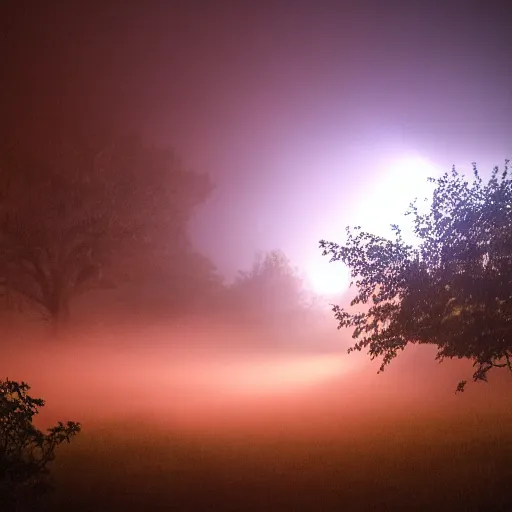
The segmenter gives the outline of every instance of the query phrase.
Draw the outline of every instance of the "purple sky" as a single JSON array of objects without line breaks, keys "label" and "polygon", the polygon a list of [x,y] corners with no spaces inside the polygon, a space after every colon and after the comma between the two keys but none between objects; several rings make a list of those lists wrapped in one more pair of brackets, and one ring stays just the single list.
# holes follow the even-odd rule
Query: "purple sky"
[{"label": "purple sky", "polygon": [[[507,13],[488,2],[478,9],[467,2],[420,2],[342,1],[202,2],[88,2],[77,8],[74,2],[23,2],[7,0],[0,24],[6,58],[3,64],[0,113],[5,121],[3,129],[26,132],[36,119],[44,127],[69,115],[101,115],[138,129],[152,139],[173,146],[188,166],[212,174],[218,190],[198,214],[193,230],[198,247],[214,258],[221,271],[229,275],[236,269],[249,266],[255,251],[281,247],[301,266],[317,253],[317,240],[340,233],[358,210],[381,216],[370,203],[391,162],[402,154],[420,155],[446,171],[454,163],[468,166],[474,159],[487,168],[511,156],[512,54]],[[393,200],[392,186],[379,189]]]}]

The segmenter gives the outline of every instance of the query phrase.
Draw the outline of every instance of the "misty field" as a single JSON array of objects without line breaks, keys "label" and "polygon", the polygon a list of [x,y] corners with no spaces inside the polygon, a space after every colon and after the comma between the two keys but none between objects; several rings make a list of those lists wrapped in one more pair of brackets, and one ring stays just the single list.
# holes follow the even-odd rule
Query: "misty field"
[{"label": "misty field", "polygon": [[452,511],[509,510],[512,505],[508,484],[512,476],[512,410],[507,374],[497,374],[489,384],[471,385],[464,394],[454,394],[455,384],[468,365],[459,362],[436,364],[424,350],[408,351],[386,373],[376,376],[376,365],[357,355],[318,349],[311,339],[311,350],[265,351],[254,346],[254,337],[212,328],[209,337],[201,327],[175,329],[154,326],[94,336],[85,334],[68,343],[34,343],[18,338],[16,349],[2,360],[2,371],[30,382],[35,396],[43,396],[48,402],[37,423],[43,427],[59,420],[75,420],[83,423],[83,432],[69,445],[61,446],[52,467],[57,491],[44,500],[42,510],[176,510],[180,511],[339,510],[447,510]]},{"label": "misty field", "polygon": [[92,510],[223,510],[230,511],[255,510],[448,510],[453,511],[510,510],[509,482],[512,475],[512,436],[504,419],[479,417],[469,424],[465,420],[438,422],[425,418],[424,422],[388,424],[382,429],[360,425],[364,435],[355,433],[291,439],[283,432],[268,438],[264,430],[259,437],[239,435],[214,441],[206,432],[204,437],[187,438],[179,433],[157,431],[142,426],[136,428],[120,423],[89,431],[73,446],[63,452],[54,467],[59,490],[49,503],[48,509]]}]

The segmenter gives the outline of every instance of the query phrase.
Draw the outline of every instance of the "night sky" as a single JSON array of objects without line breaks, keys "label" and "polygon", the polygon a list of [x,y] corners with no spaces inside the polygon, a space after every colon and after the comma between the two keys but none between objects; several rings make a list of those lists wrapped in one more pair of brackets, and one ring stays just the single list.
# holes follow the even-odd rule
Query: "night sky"
[{"label": "night sky", "polygon": [[[387,168],[403,154],[426,158],[441,172],[456,164],[467,169],[474,160],[484,169],[501,163],[510,154],[511,109],[510,62],[512,58],[507,11],[496,2],[425,2],[248,2],[122,2],[81,3],[49,2],[17,2],[5,1],[1,19],[3,56],[1,98],[3,125],[11,134],[62,127],[79,120],[133,128],[155,141],[173,147],[189,168],[211,174],[217,186],[216,193],[198,213],[193,230],[197,246],[213,257],[220,270],[230,278],[237,269],[248,266],[256,251],[280,247],[303,269],[318,255],[317,240],[341,233],[347,223],[362,222],[350,212],[367,211],[367,225],[377,214],[370,204],[375,194],[392,192],[395,182],[386,179]],[[383,179],[389,187],[376,187]]]}]

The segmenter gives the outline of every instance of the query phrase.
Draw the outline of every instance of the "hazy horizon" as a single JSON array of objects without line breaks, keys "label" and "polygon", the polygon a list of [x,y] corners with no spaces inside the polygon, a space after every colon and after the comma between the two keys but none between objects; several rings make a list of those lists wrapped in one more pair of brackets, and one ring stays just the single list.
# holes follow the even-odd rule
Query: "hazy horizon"
[{"label": "hazy horizon", "polygon": [[[42,428],[64,420],[80,421],[84,431],[59,451],[52,467],[57,491],[42,502],[40,510],[381,511],[415,510],[508,511],[512,506],[508,487],[512,473],[512,397],[509,371],[493,369],[487,383],[472,383],[473,360],[463,358],[436,362],[436,333],[428,346],[409,346],[381,373],[365,351],[346,354],[356,340],[333,318],[333,303],[346,308],[357,293],[345,265],[322,255],[319,240],[344,243],[348,224],[387,237],[391,224],[402,224],[405,241],[415,243],[410,221],[403,214],[413,199],[430,198],[434,185],[426,180],[457,168],[470,176],[475,161],[485,179],[512,154],[510,8],[503,3],[463,4],[459,2],[305,1],[72,2],[4,0],[0,9],[0,260],[1,377],[27,382],[47,404],[34,421]],[[460,380],[469,380],[465,393],[454,393]]]}]

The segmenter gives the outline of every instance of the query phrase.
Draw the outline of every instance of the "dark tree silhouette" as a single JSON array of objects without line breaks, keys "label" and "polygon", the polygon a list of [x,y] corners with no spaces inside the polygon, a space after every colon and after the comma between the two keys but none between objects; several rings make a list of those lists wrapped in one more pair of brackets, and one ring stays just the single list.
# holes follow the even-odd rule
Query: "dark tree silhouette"
[{"label": "dark tree silhouette", "polygon": [[34,505],[34,500],[52,488],[49,473],[48,465],[55,457],[55,450],[57,446],[65,441],[70,442],[71,438],[79,433],[81,429],[80,424],[74,422],[60,423],[49,429],[46,434],[36,428],[33,424],[33,417],[44,404],[43,400],[30,397],[27,392],[31,389],[25,382],[20,383],[8,380],[0,381],[0,502],[3,507],[17,509],[22,506]]},{"label": "dark tree silhouette", "polygon": [[171,264],[173,257],[188,250],[187,224],[196,206],[206,199],[212,188],[208,177],[185,170],[171,152],[147,146],[137,137],[127,137],[107,145],[89,144],[81,140],[77,143],[44,147],[42,151],[29,151],[15,147],[2,153],[0,163],[0,276],[3,286],[28,299],[31,303],[41,307],[45,314],[56,323],[66,320],[69,314],[69,305],[72,297],[91,288],[113,284],[150,268]]},{"label": "dark tree silhouette", "polygon": [[274,250],[263,254],[257,255],[251,269],[247,271],[240,271],[235,281],[228,291],[232,303],[232,307],[242,312],[242,315],[259,322],[261,321],[268,322],[284,320],[286,315],[294,313],[302,307],[304,296],[302,286],[302,279],[285,254],[279,250]]},{"label": "dark tree silhouette", "polygon": [[[324,255],[330,255],[332,260],[341,260],[349,267],[358,292],[350,305],[366,305],[364,311],[352,313],[335,305],[333,310],[340,327],[352,328],[355,344],[349,351],[367,349],[371,358],[383,357],[380,371],[409,344],[432,344],[438,347],[437,358],[468,358],[475,363],[474,381],[486,381],[488,372],[493,368],[507,368],[512,372],[512,182],[506,160],[504,170],[494,169],[488,182],[484,182],[473,163],[474,180],[468,181],[454,169],[437,180],[431,179],[436,185],[430,209],[427,213],[420,213],[415,201],[406,214],[413,216],[415,233],[420,243],[414,247],[404,242],[399,226],[393,225],[394,239],[386,239],[363,231],[359,228],[347,229],[348,238],[344,245],[323,241],[319,242]],[[466,381],[460,381],[457,391],[463,391]]]},{"label": "dark tree silhouette", "polygon": [[189,314],[217,314],[221,309],[225,291],[223,281],[212,261],[207,257],[191,249],[175,254],[172,260],[168,260],[165,268],[152,267],[139,279],[133,279],[114,291],[115,300],[125,314],[136,311],[138,316],[142,314],[147,315],[151,318],[172,317],[176,319]]}]

